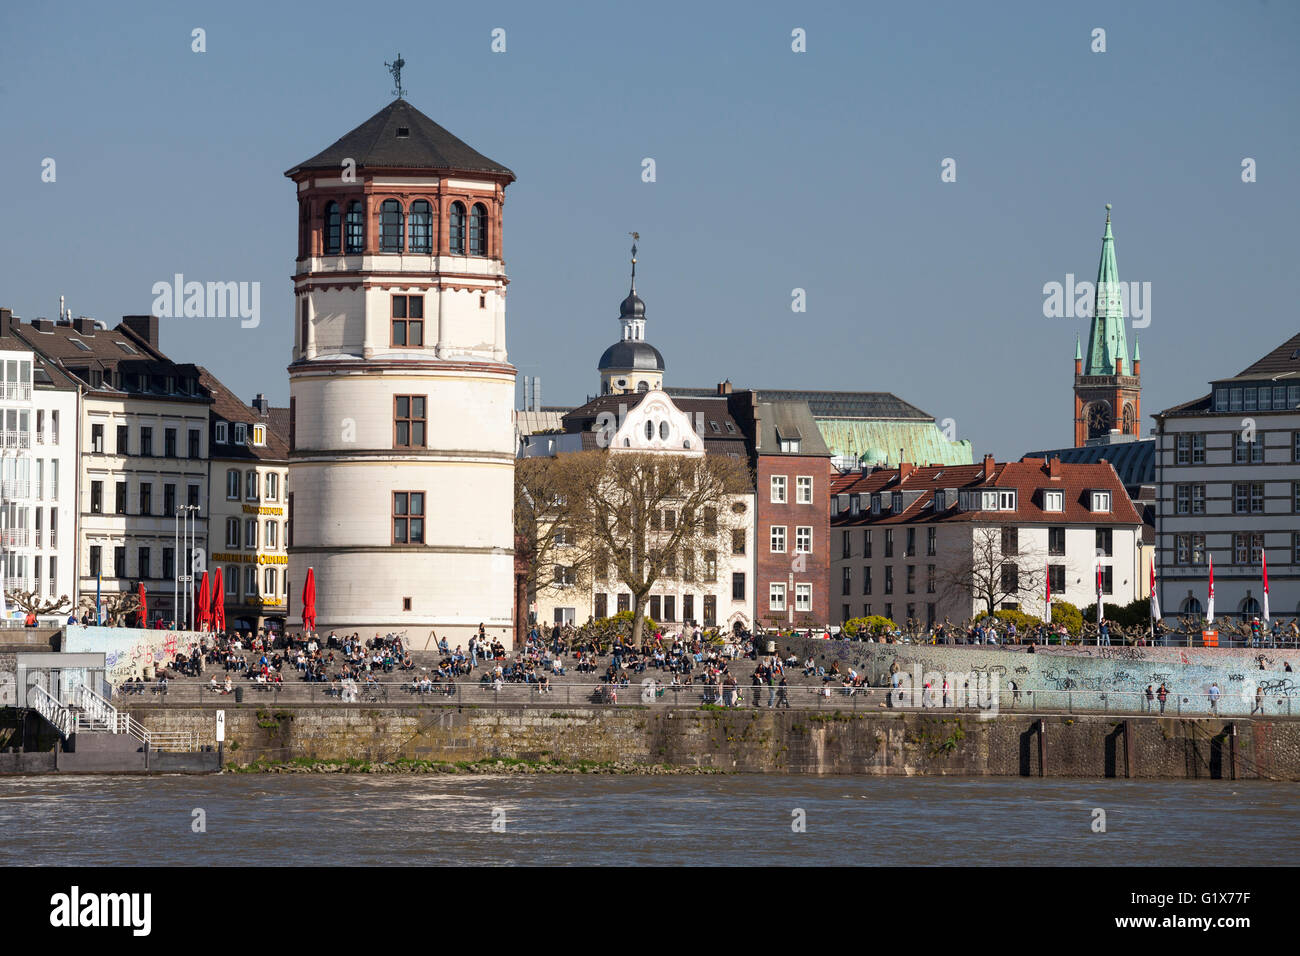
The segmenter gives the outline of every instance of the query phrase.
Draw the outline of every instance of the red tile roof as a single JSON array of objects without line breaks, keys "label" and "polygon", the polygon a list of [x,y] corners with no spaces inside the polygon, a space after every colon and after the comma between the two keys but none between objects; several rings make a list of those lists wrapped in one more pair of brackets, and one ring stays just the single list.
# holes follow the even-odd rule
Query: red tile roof
[{"label": "red tile roof", "polygon": [[[1141,520],[1113,467],[1107,462],[1092,464],[1059,464],[1059,478],[1050,478],[1044,459],[1028,459],[1017,462],[994,463],[991,477],[985,481],[984,465],[930,466],[917,467],[900,483],[898,469],[881,469],[864,474],[853,471],[832,478],[831,494],[862,495],[859,514],[841,512],[831,518],[834,527],[850,527],[860,525],[992,521],[1008,524],[1141,524]],[[951,500],[937,518],[933,510],[934,492],[952,488],[960,490],[1016,489],[1018,508],[1014,511],[959,510]],[[1064,490],[1064,512],[1044,511],[1041,489]],[[1111,512],[1091,512],[1087,492],[1093,490],[1111,492]],[[900,514],[889,512],[891,494],[896,491],[917,493]],[[877,516],[870,512],[870,495],[882,493],[882,512]]]}]

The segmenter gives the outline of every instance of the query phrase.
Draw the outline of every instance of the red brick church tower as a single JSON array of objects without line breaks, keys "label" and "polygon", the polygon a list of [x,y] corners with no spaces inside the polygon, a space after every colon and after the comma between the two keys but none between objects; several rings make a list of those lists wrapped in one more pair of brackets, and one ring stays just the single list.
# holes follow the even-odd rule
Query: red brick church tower
[{"label": "red brick church tower", "polygon": [[1108,203],[1105,231],[1095,293],[1093,314],[1086,357],[1080,343],[1076,342],[1074,394],[1074,445],[1081,448],[1090,440],[1107,439],[1112,429],[1117,429],[1122,435],[1140,437],[1140,353],[1136,345],[1130,365],[1126,340],[1124,307],[1118,275]]}]

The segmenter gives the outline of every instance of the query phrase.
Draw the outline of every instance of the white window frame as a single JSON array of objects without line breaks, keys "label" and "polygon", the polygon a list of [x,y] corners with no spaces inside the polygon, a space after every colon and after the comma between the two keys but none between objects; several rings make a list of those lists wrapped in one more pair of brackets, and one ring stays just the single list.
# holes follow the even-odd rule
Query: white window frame
[{"label": "white window frame", "polygon": [[237,444],[245,444],[247,437],[247,427],[245,423],[235,423],[234,428],[234,442]]},{"label": "white window frame", "polygon": [[1111,510],[1111,493],[1108,491],[1093,491],[1091,499],[1091,510],[1095,513],[1109,513]]},{"label": "white window frame", "polygon": [[787,503],[787,476],[783,475],[772,475],[770,479],[770,503],[783,504]]},{"label": "white window frame", "polygon": [[[813,550],[813,526],[796,526],[796,532],[795,553],[811,554]],[[803,541],[806,537],[807,547],[803,547]]]},{"label": "white window frame", "polygon": [[253,428],[253,444],[256,446],[264,446],[266,430],[265,425],[259,424],[255,424]]},{"label": "white window frame", "polygon": [[812,504],[813,500],[813,476],[797,476],[796,481],[796,504]]},{"label": "white window frame", "polygon": [[786,611],[786,583],[771,582],[769,586],[769,611]]},{"label": "white window frame", "polygon": [[1044,510],[1050,512],[1063,512],[1064,508],[1064,492],[1060,490],[1048,490],[1044,492]]},{"label": "white window frame", "polygon": [[218,443],[223,444],[227,443],[227,423],[223,422],[218,422],[215,426],[215,442]]},{"label": "white window frame", "polygon": [[795,610],[798,612],[811,612],[812,608],[812,585],[809,583],[796,583],[795,588]]},{"label": "white window frame", "polygon": [[770,553],[777,554],[783,554],[787,553],[787,527],[782,525],[774,525],[770,526],[769,539]]}]

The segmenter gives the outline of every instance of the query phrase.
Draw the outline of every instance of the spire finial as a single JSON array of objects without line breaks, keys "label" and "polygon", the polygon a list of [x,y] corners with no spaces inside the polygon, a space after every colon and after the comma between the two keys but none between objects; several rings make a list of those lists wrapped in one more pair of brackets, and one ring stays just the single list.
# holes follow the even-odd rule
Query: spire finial
[{"label": "spire finial", "polygon": [[635,273],[637,250],[637,241],[639,241],[639,232],[633,231],[628,234],[633,238],[633,243],[631,251],[631,294],[635,294]]},{"label": "spire finial", "polygon": [[1105,209],[1107,210],[1106,221],[1108,225],[1110,222],[1110,211],[1112,207],[1110,203],[1105,203]]},{"label": "spire finial", "polygon": [[399,99],[403,98],[404,92],[401,83],[400,73],[405,64],[399,52],[398,56],[394,62],[384,64],[394,79],[395,85],[395,89],[391,92]]}]

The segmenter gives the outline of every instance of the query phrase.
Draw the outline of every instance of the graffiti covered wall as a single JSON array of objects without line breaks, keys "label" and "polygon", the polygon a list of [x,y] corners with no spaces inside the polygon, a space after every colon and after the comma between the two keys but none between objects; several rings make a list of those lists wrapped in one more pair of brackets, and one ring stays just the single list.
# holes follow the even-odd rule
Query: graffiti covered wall
[{"label": "graffiti covered wall", "polygon": [[70,625],[66,629],[62,650],[69,652],[92,652],[105,654],[105,676],[107,681],[115,686],[128,679],[142,677],[146,665],[170,664],[178,654],[188,654],[193,647],[200,645],[204,635],[198,632]]},{"label": "graffiti covered wall", "polygon": [[[1165,685],[1169,691],[1166,714],[1204,715],[1210,712],[1211,687],[1217,684],[1220,696],[1214,709],[1218,714],[1248,716],[1258,708],[1268,716],[1300,714],[1300,649],[1228,649],[1149,646],[1101,646],[1037,648],[1032,655],[1023,646],[908,645],[785,637],[778,642],[783,655],[795,654],[801,664],[811,656],[827,670],[837,660],[843,673],[850,665],[876,686],[889,686],[891,665],[910,675],[919,664],[921,674],[994,674],[1004,695],[1014,686],[1023,705],[1062,710],[1140,713],[1148,708],[1144,690]],[[1158,713],[1158,700],[1149,706]]]}]

